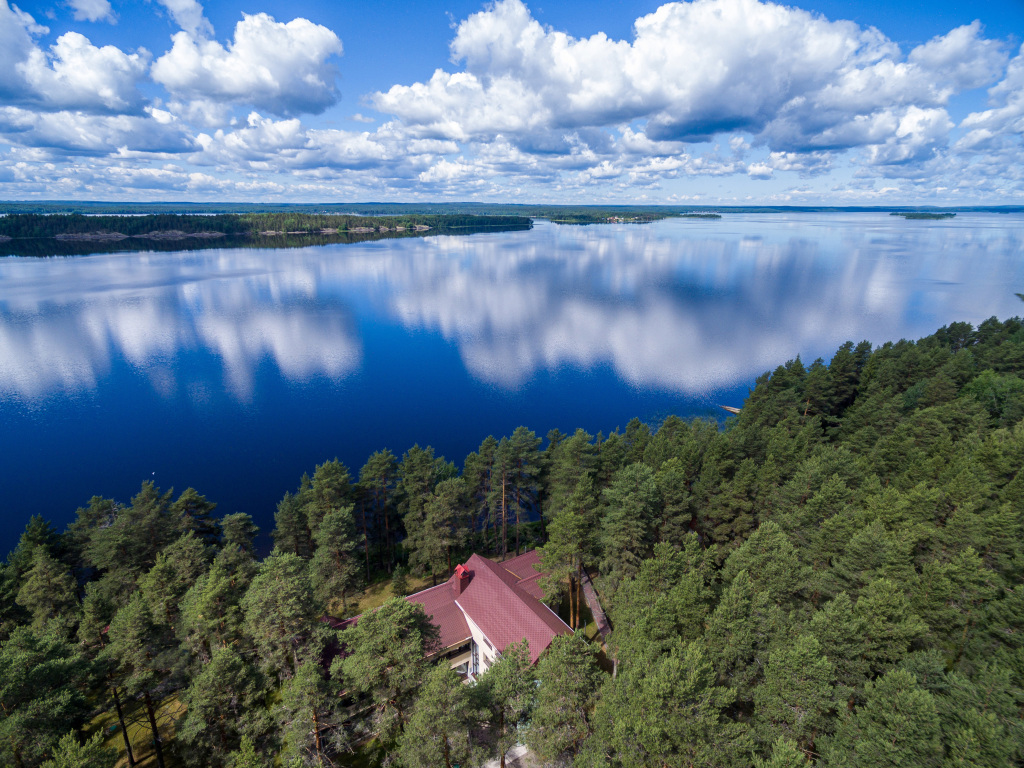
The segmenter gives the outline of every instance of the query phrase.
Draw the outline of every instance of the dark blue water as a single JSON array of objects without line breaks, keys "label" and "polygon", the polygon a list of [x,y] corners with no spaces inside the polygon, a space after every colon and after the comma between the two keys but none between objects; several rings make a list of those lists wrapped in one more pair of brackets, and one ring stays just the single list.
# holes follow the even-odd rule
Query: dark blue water
[{"label": "dark blue water", "polygon": [[276,503],[316,463],[338,456],[355,474],[371,452],[386,447],[400,455],[414,443],[428,444],[459,465],[487,434],[506,435],[523,423],[543,436],[551,428],[610,432],[635,416],[654,424],[669,414],[719,416],[718,404],[740,405],[756,375],[799,354],[807,361],[830,355],[845,340],[879,342],[927,335],[948,322],[1020,315],[1024,307],[1013,292],[1024,291],[1024,216],[962,213],[950,221],[908,221],[883,214],[728,215],[720,220],[670,220],[648,225],[556,226],[541,221],[529,232],[398,240],[282,251],[222,249],[181,253],[137,253],[51,259],[0,258],[0,553],[12,547],[30,514],[42,514],[62,528],[93,493],[127,501],[146,478],[180,491],[190,485],[220,504],[219,512],[247,511],[269,532]]}]

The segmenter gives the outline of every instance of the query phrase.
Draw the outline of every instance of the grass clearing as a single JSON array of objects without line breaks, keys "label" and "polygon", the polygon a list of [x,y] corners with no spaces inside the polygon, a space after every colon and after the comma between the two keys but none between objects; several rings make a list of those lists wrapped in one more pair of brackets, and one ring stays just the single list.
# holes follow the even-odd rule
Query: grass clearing
[{"label": "grass clearing", "polygon": [[[149,768],[157,765],[155,749],[144,705],[140,701],[122,701],[129,739],[137,768]],[[158,727],[164,746],[163,752],[167,768],[187,768],[186,764],[176,755],[173,747],[174,725],[185,713],[185,706],[175,694],[157,704],[156,715]],[[123,738],[115,709],[112,707],[96,717],[86,726],[86,734],[90,736],[100,730],[105,734],[104,745],[116,750],[119,756],[114,768],[123,768],[129,765]]]}]

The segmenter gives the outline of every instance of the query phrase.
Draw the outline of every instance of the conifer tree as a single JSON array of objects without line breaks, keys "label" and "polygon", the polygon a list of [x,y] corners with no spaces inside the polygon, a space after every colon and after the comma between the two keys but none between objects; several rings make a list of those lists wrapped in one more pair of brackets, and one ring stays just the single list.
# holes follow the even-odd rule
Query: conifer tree
[{"label": "conifer tree", "polygon": [[159,729],[156,714],[158,700],[156,691],[178,668],[181,661],[180,652],[168,627],[154,621],[141,593],[135,593],[124,607],[112,619],[108,633],[109,643],[103,650],[100,658],[109,658],[116,666],[123,683],[123,688],[128,696],[138,696],[143,700],[146,716],[152,735],[158,766],[165,768],[163,738]]},{"label": "conifer tree", "polygon": [[346,466],[337,459],[316,466],[307,500],[305,504],[306,520],[315,544],[316,537],[325,516],[333,510],[351,505],[353,493],[351,485],[351,476]]},{"label": "conifer tree", "polygon": [[927,632],[927,626],[910,608],[907,598],[897,586],[886,579],[877,579],[869,584],[857,601],[854,613],[862,624],[864,642],[861,655],[868,665],[868,674],[873,677],[884,673],[904,659],[912,643]]},{"label": "conifer tree", "polygon": [[224,549],[237,548],[251,555],[254,551],[255,540],[260,530],[254,523],[250,515],[243,513],[233,513],[224,517],[220,523],[222,534],[222,544]]},{"label": "conifer tree", "polygon": [[654,524],[660,516],[661,495],[652,469],[644,464],[633,464],[616,473],[611,485],[602,492],[603,509],[600,539],[602,554],[600,569],[607,591],[613,595],[615,590],[624,579],[633,578],[638,572],[640,562],[649,555],[654,542]]},{"label": "conifer tree", "polygon": [[481,702],[481,709],[486,710],[492,735],[490,741],[490,754],[497,757],[500,768],[505,768],[506,754],[521,739],[520,728],[526,725],[534,702],[536,691],[530,660],[528,640],[506,646],[500,657],[479,680],[476,689]]},{"label": "conifer tree", "polygon": [[581,748],[584,741],[593,733],[592,712],[602,675],[595,661],[595,650],[582,635],[554,637],[548,649],[539,659],[536,669],[538,681],[537,700],[529,729],[526,734],[526,744],[544,761],[571,760]]},{"label": "conifer tree", "polygon": [[388,564],[393,563],[395,556],[394,549],[396,541],[396,497],[399,478],[399,467],[397,459],[389,449],[373,453],[361,469],[356,493],[357,501],[356,507],[357,525],[363,534],[363,546],[367,581],[370,577],[370,528],[374,528],[374,537],[380,541],[383,560]]},{"label": "conifer tree", "polygon": [[869,664],[862,656],[865,642],[863,621],[855,612],[853,603],[845,592],[841,592],[813,615],[807,630],[817,641],[822,655],[830,661],[833,666],[836,699],[843,702],[850,699],[855,691],[861,689],[867,677]]},{"label": "conifer tree", "polygon": [[261,710],[262,701],[268,692],[264,681],[258,671],[231,647],[215,649],[209,662],[200,668],[181,697],[186,707],[185,719],[176,727],[177,737],[191,748],[190,762],[213,766],[222,766],[228,764],[230,753],[239,747],[246,727]]},{"label": "conifer tree", "polygon": [[405,545],[412,553],[430,549],[431,531],[427,521],[427,509],[437,484],[443,480],[453,478],[456,474],[454,466],[447,462],[443,458],[435,458],[432,447],[422,449],[416,444],[404,454],[398,469],[399,478],[398,489],[398,509],[401,514],[407,536]]},{"label": "conifer tree", "polygon": [[546,488],[547,493],[543,505],[543,515],[549,521],[557,517],[564,503],[575,490],[584,475],[591,476],[596,468],[597,458],[597,448],[592,444],[593,436],[578,428],[572,436],[563,438],[559,434],[554,441],[549,433],[549,444],[545,454],[545,461],[547,465]]},{"label": "conifer tree", "polygon": [[69,728],[80,728],[91,707],[82,692],[82,685],[88,672],[87,663],[83,656],[60,636],[53,633],[40,634],[27,627],[18,627],[0,647],[0,764],[23,768],[38,766]]},{"label": "conifer tree", "polygon": [[300,654],[320,626],[318,620],[320,615],[309,580],[305,561],[296,555],[279,553],[271,555],[261,563],[241,602],[244,618],[243,629],[254,645],[262,669],[268,674],[283,680],[295,674],[302,662]]},{"label": "conifer tree", "polygon": [[746,571],[741,571],[726,590],[708,622],[705,638],[709,657],[714,664],[721,684],[736,690],[740,702],[752,703],[754,689],[761,683],[770,653],[788,629],[786,617],[768,593],[756,591]]},{"label": "conifer tree", "polygon": [[679,640],[686,641],[696,640],[702,636],[712,602],[713,554],[702,549],[695,536],[691,536],[684,551],[680,552],[666,544],[656,545],[653,557],[642,562],[639,574],[621,584],[610,607],[614,630],[608,645],[614,650],[615,660],[644,666],[649,660],[667,653]]},{"label": "conifer tree", "polygon": [[722,574],[725,582],[731,582],[740,571],[746,571],[754,588],[767,593],[777,604],[788,606],[792,604],[809,577],[809,568],[801,564],[795,549],[782,529],[773,521],[766,521],[737,549],[733,550],[726,561]]},{"label": "conifer tree", "polygon": [[438,631],[425,614],[421,606],[399,598],[392,598],[377,609],[362,616],[355,626],[345,631],[341,638],[348,655],[333,661],[331,676],[341,676],[349,690],[355,694],[368,696],[372,709],[372,727],[384,749],[392,748],[408,721],[416,691],[422,680],[427,663],[425,657],[437,650]]},{"label": "conifer tree", "polygon": [[940,738],[940,723],[933,695],[918,686],[911,672],[895,668],[876,681],[867,683],[865,687],[865,703],[840,720],[836,734],[822,745],[823,764],[827,766],[842,766],[852,768],[900,768],[911,765],[923,768],[936,768],[942,764],[943,750]]},{"label": "conifer tree", "polygon": [[139,587],[155,620],[172,628],[176,628],[182,597],[209,567],[212,552],[192,530],[157,554],[156,561],[152,568],[138,579]]},{"label": "conifer tree", "polygon": [[179,638],[192,654],[207,662],[216,648],[239,644],[242,638],[242,600],[257,569],[256,563],[239,548],[229,547],[219,553],[207,573],[200,576],[182,598],[180,610],[181,619],[178,629]]},{"label": "conifer tree", "polygon": [[584,565],[596,552],[596,513],[592,485],[589,477],[584,476],[574,492],[564,503],[561,512],[548,526],[548,541],[539,551],[542,566],[549,574],[544,583],[545,595],[550,598],[567,590],[570,604],[570,626],[578,626],[581,583]]},{"label": "conifer tree", "polygon": [[668,653],[652,661],[648,667],[629,667],[604,686],[594,717],[597,724],[597,740],[611,748],[615,764],[627,768],[645,768],[649,766],[664,766],[671,768],[708,767],[731,763],[746,756],[753,749],[753,743],[745,726],[730,721],[723,713],[735,699],[734,691],[715,685],[715,672],[698,642],[677,645]]},{"label": "conifer tree", "polygon": [[781,736],[772,746],[771,754],[766,760],[755,755],[753,759],[754,768],[804,768],[811,764],[806,755],[797,747],[796,743]]},{"label": "conifer tree", "polygon": [[[66,625],[74,621],[74,612],[78,605],[76,594],[77,587],[66,566],[53,558],[45,547],[40,546],[35,549],[32,567],[24,574],[21,587],[17,594],[16,601],[32,615],[32,627],[41,631],[50,621]],[[72,627],[64,626],[62,631],[66,631]]]},{"label": "conifer tree", "polygon": [[104,746],[104,734],[100,732],[95,733],[91,738],[82,743],[76,733],[72,731],[63,736],[54,750],[51,758],[43,763],[41,768],[113,768],[117,760],[117,751]]},{"label": "conifer tree", "polygon": [[112,524],[95,530],[84,552],[87,561],[102,570],[110,572],[122,572],[134,577],[150,569],[156,562],[157,554],[183,532],[177,515],[170,510],[173,490],[163,493],[150,481],[144,481],[140,491],[132,500],[130,506],[119,510]]},{"label": "conifer tree", "polygon": [[834,668],[830,660],[822,655],[820,646],[813,635],[801,635],[790,645],[783,645],[771,652],[763,684],[756,689],[754,695],[756,727],[762,742],[770,743],[782,737],[793,740],[809,755],[815,752],[815,740],[829,731],[829,712],[833,704],[833,686]]},{"label": "conifer tree", "polygon": [[406,727],[400,739],[399,754],[403,766],[407,768],[451,768],[471,763],[470,731],[476,719],[468,689],[458,675],[443,663],[432,668],[427,674]]},{"label": "conifer tree", "polygon": [[189,486],[170,507],[171,513],[178,516],[180,529],[184,532],[193,532],[198,539],[207,546],[215,545],[220,537],[220,527],[214,518],[212,514],[217,505],[209,501],[194,489]]},{"label": "conifer tree", "polygon": [[315,594],[321,605],[328,606],[340,598],[343,612],[347,610],[347,599],[358,583],[360,574],[359,547],[351,505],[330,510],[324,516],[315,534],[316,549],[309,565],[310,580]]},{"label": "conifer tree", "polygon": [[299,758],[303,764],[321,766],[332,765],[331,755],[337,752],[345,740],[339,717],[336,711],[337,697],[331,688],[318,661],[314,660],[303,664],[292,678],[286,681],[281,690],[281,704],[276,708],[275,715],[283,731],[285,747],[282,756],[286,759],[290,757]]},{"label": "conifer tree", "polygon": [[464,463],[463,477],[467,483],[470,507],[477,514],[477,522],[481,530],[481,551],[495,551],[489,540],[487,532],[492,522],[489,500],[492,492],[492,476],[495,454],[499,443],[491,434],[482,442],[477,452],[468,455]]}]

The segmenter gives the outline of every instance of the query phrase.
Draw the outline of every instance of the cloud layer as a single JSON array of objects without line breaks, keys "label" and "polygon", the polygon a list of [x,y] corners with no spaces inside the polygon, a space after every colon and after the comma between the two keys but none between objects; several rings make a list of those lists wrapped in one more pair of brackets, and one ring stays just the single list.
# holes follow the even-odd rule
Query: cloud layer
[{"label": "cloud layer", "polygon": [[[345,61],[338,32],[306,18],[279,20],[265,11],[243,15],[223,41],[196,0],[159,0],[159,7],[177,28],[165,52],[92,44],[85,27],[54,36],[32,16],[0,0],[0,139],[9,149],[0,156],[0,174],[12,197],[30,197],[55,188],[72,197],[116,197],[126,178],[157,196],[173,193],[234,199],[439,198],[678,202],[700,198],[709,179],[729,179],[722,201],[857,202],[1008,202],[1024,191],[1022,147],[1024,57],[973,21],[905,50],[877,29],[759,0],[700,0],[667,3],[635,21],[631,38],[579,37],[541,24],[522,0],[499,0],[458,23],[450,44],[451,66],[343,103],[337,82],[345,67],[370,67],[374,62]],[[68,10],[81,22],[118,21],[107,0],[75,0]],[[339,111],[349,115],[350,130],[333,124]],[[96,158],[83,169],[81,155]]]}]

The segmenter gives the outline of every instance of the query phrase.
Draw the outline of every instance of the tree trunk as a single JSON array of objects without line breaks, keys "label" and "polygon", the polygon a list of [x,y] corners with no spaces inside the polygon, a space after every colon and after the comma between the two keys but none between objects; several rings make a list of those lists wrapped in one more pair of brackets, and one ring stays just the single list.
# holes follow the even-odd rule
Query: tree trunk
[{"label": "tree trunk", "polygon": [[154,744],[157,761],[159,768],[165,768],[165,766],[162,749],[162,742],[156,721],[154,708],[148,691],[146,691],[144,697],[147,713],[154,739]]},{"label": "tree trunk", "polygon": [[135,761],[124,718],[123,711],[117,690],[116,685],[113,685],[112,676],[110,676],[112,697],[114,701],[120,727],[123,738],[128,759],[129,768],[135,767]]},{"label": "tree trunk", "polygon": [[573,577],[569,576],[569,585],[568,589],[569,595],[570,625],[570,629],[575,629],[574,595],[574,588]]},{"label": "tree trunk", "polygon": [[385,547],[387,551],[387,559],[386,569],[389,574],[392,572],[393,556],[393,549],[391,545],[392,536],[390,528],[390,523],[385,502],[380,509],[382,518],[383,516],[385,527]]},{"label": "tree trunk", "polygon": [[578,576],[577,581],[577,597],[576,601],[577,609],[577,622],[579,623],[581,620],[580,602],[582,595],[582,577]]},{"label": "tree trunk", "polygon": [[368,532],[365,507],[362,507],[362,519],[364,535],[364,546],[366,570],[366,575],[367,585],[370,581],[370,566],[369,559],[368,536]]},{"label": "tree trunk", "polygon": [[313,709],[312,714],[314,729],[315,747],[317,756],[317,760],[320,765],[323,765],[322,752],[322,746],[319,722],[317,713],[315,709]]},{"label": "tree trunk", "polygon": [[519,487],[517,485],[515,493],[516,515],[516,556],[518,557],[520,553],[520,523],[522,507]]},{"label": "tree trunk", "polygon": [[507,519],[506,494],[507,484],[503,475],[502,482],[502,501],[501,505],[502,521],[502,554],[503,560],[507,555]]},{"label": "tree trunk", "polygon": [[[505,733],[505,715],[503,709],[500,714],[499,726],[498,730],[499,738],[502,738],[502,744]],[[503,751],[500,756],[500,768],[506,768],[506,751]]]}]

